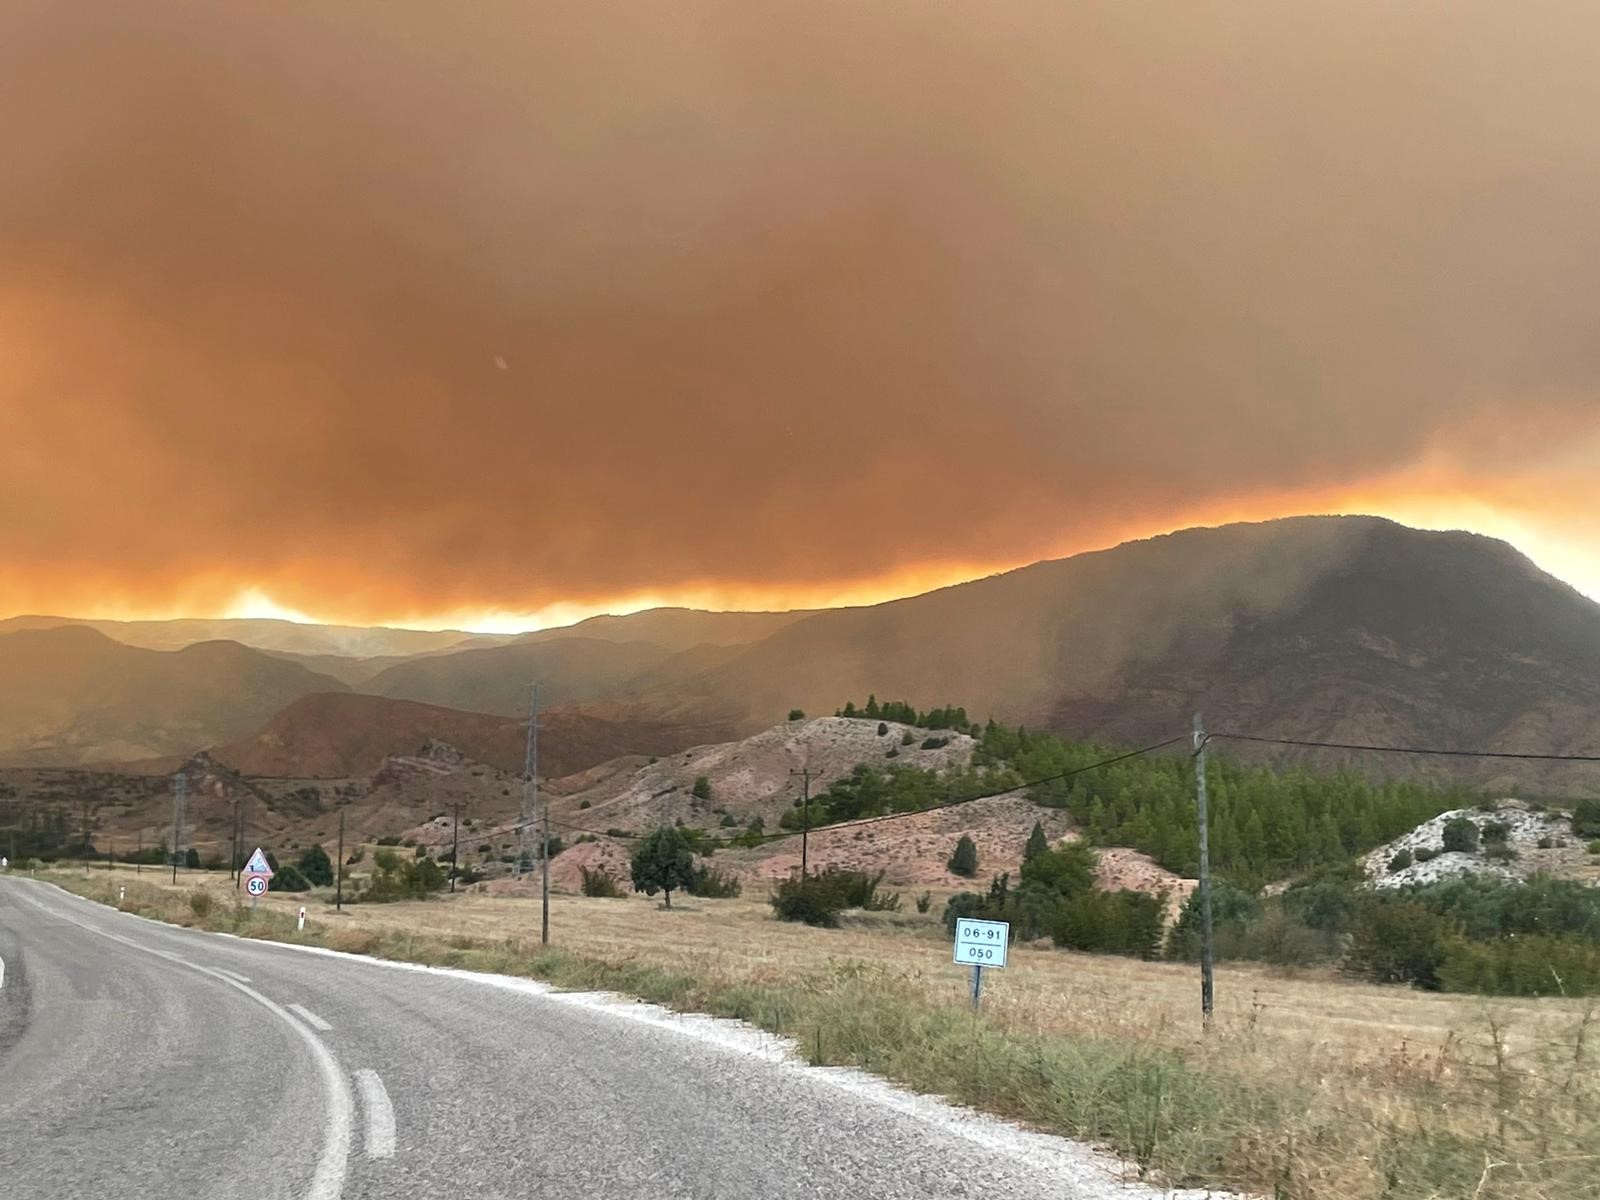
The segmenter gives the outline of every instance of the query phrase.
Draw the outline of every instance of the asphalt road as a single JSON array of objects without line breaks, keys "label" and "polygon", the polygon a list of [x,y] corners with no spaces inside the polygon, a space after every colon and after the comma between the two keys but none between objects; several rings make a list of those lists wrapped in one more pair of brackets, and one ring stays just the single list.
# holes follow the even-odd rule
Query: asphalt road
[{"label": "asphalt road", "polygon": [[670,1200],[674,1198],[787,1198],[1128,1197],[1066,1142],[1021,1132],[843,1073],[795,1065],[771,1040],[707,1019],[681,1018],[613,999],[551,994],[527,982],[386,964],[164,926],[121,913],[20,877],[0,877],[0,1195],[10,1200],[137,1196],[314,1200],[432,1197]]}]

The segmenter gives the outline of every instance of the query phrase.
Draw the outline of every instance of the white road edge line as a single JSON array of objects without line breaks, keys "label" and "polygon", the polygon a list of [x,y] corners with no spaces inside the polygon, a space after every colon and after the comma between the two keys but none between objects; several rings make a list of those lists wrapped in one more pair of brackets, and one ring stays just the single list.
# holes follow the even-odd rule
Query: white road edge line
[{"label": "white road edge line", "polygon": [[382,1080],[376,1072],[370,1069],[359,1069],[353,1073],[366,1115],[365,1152],[369,1159],[388,1158],[394,1156],[396,1145],[396,1132],[393,1108]]},{"label": "white road edge line", "polygon": [[4,983],[5,966],[3,958],[0,958],[0,989],[3,989]]},{"label": "white road edge line", "polygon": [[354,1102],[349,1087],[336,1059],[317,1035],[268,997],[214,969],[184,960],[179,956],[98,928],[62,911],[54,910],[23,890],[20,894],[27,902],[46,914],[68,922],[87,931],[214,978],[241,992],[287,1023],[306,1043],[323,1078],[328,1100],[328,1118],[322,1149],[310,1185],[304,1193],[304,1200],[339,1200],[347,1171],[352,1131]]},{"label": "white road edge line", "polygon": [[289,1003],[286,1007],[315,1029],[321,1032],[331,1032],[333,1026],[312,1012],[297,1003]]},{"label": "white road edge line", "polygon": [[250,978],[229,970],[218,967],[211,968],[238,982],[247,984],[251,982]]}]

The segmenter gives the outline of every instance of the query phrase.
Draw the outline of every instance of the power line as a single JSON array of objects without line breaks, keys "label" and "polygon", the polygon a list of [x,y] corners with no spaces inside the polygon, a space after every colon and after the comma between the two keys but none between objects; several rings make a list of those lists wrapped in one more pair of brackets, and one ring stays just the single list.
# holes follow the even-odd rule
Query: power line
[{"label": "power line", "polygon": [[1589,763],[1600,763],[1600,755],[1572,755],[1526,752],[1482,751],[1417,747],[1389,746],[1294,739],[1224,732],[1213,732],[1208,735],[1209,740],[1219,739],[1296,747],[1424,756]]}]

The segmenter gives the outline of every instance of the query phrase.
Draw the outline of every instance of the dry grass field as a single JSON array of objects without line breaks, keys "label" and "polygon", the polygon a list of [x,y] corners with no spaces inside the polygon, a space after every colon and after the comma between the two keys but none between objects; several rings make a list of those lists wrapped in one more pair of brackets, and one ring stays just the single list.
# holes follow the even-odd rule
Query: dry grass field
[{"label": "dry grass field", "polygon": [[[791,1036],[812,1061],[860,1065],[910,1086],[1108,1147],[1124,1158],[1130,1175],[1310,1200],[1467,1197],[1542,1200],[1600,1194],[1600,1085],[1593,1060],[1600,1013],[1587,1001],[1487,1000],[1353,984],[1326,972],[1296,977],[1272,969],[1224,965],[1217,972],[1217,1017],[1209,1035],[1199,1025],[1199,980],[1195,968],[1016,946],[1007,970],[987,973],[981,1015],[966,1008],[967,973],[951,964],[937,896],[930,912],[856,914],[838,931],[776,922],[761,895],[720,902],[683,897],[670,912],[644,897],[611,900],[555,895],[551,907],[552,947],[540,947],[538,901],[476,894],[334,911],[324,897],[271,896],[254,916],[238,908],[228,877],[181,873],[175,888],[161,874],[98,870],[51,872],[48,877],[83,894],[114,902],[118,885],[129,888],[124,907],[169,920],[406,959],[536,976],[563,986],[614,989],[672,1006],[734,1016]],[[291,916],[303,901],[311,917],[306,935],[295,934]]]}]

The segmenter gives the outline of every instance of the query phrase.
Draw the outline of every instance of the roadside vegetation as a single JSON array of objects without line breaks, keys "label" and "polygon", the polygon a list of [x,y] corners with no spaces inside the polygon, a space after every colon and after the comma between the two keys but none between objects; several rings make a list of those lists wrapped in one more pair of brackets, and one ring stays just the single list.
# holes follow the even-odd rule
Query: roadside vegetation
[{"label": "roadside vegetation", "polygon": [[47,877],[107,903],[126,885],[124,908],[174,923],[409,961],[534,977],[564,988],[613,990],[679,1009],[735,1017],[789,1037],[809,1062],[859,1066],[913,1087],[1114,1149],[1132,1177],[1228,1187],[1287,1200],[1430,1200],[1437,1197],[1536,1200],[1592,1195],[1600,1109],[1596,1006],[1566,999],[1483,1001],[1349,983],[1315,971],[1303,977],[1225,962],[1218,968],[1218,1017],[1209,1037],[1199,1031],[1196,976],[1189,965],[1016,948],[1007,971],[991,973],[978,1015],[966,1008],[966,973],[952,966],[938,913],[841,912],[839,931],[773,921],[763,900],[743,899],[665,911],[638,897],[601,905],[581,896],[553,898],[554,948],[538,946],[536,905],[485,896],[357,908],[342,914],[318,907],[305,933],[295,931],[292,895],[250,912],[225,876],[192,878],[176,889],[122,872],[65,870]]}]

